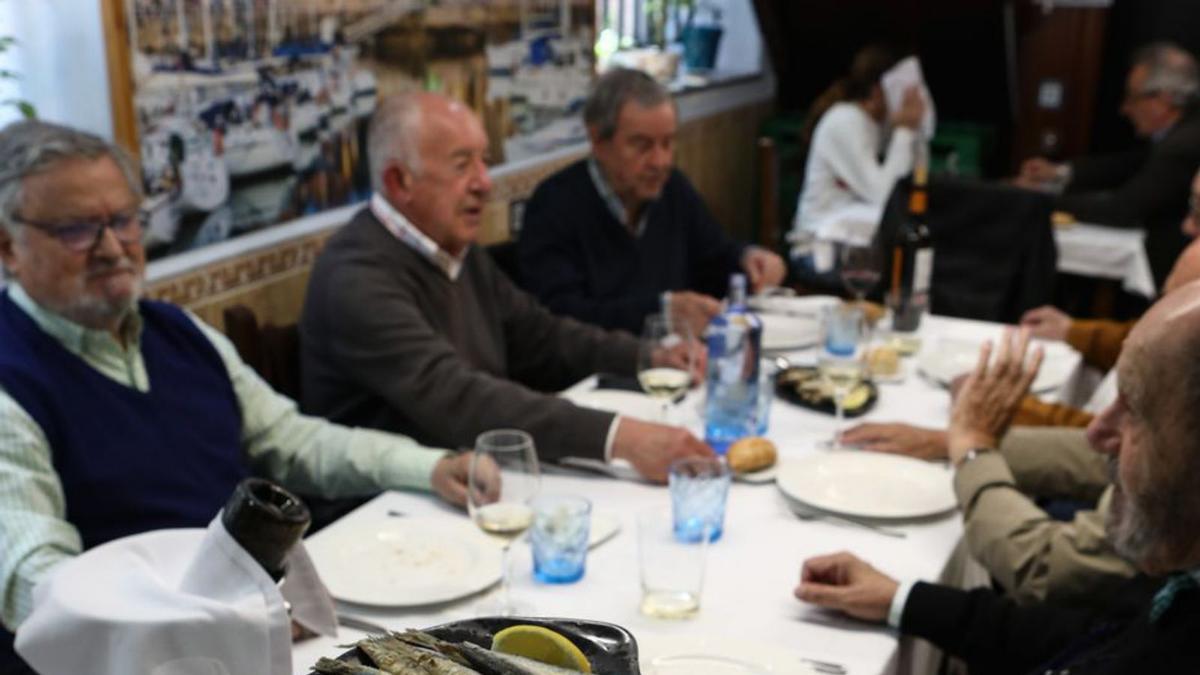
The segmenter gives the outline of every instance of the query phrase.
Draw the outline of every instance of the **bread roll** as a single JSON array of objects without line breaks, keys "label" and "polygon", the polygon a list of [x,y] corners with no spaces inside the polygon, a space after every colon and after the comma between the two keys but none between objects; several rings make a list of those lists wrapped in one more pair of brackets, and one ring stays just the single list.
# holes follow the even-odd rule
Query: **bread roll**
[{"label": "bread roll", "polygon": [[777,461],[777,451],[775,445],[770,441],[761,437],[747,437],[739,440],[730,445],[727,452],[727,460],[730,467],[735,473],[744,473],[761,470],[771,466]]}]

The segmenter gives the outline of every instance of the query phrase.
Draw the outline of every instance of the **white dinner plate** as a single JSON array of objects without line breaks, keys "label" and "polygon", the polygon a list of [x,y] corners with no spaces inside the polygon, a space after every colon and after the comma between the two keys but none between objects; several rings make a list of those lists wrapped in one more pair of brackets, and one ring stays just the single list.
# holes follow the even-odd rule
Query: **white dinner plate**
[{"label": "white dinner plate", "polygon": [[581,391],[565,392],[561,395],[578,406],[613,412],[626,417],[655,422],[659,421],[661,412],[661,404],[656,400],[643,393],[614,389],[594,389]]},{"label": "white dinner plate", "polygon": [[[956,377],[971,373],[978,361],[982,341],[953,338],[939,338],[922,351],[917,360],[917,366],[921,373],[944,386],[948,386]],[[1069,348],[1057,343],[1036,342],[1045,350],[1043,360],[1031,388],[1032,392],[1048,392],[1062,386],[1071,375],[1073,367]]]},{"label": "white dinner plate", "polygon": [[781,462],[776,481],[777,486],[787,496],[809,506],[836,514],[866,518],[899,519],[924,517],[951,511],[958,506],[952,486],[952,473],[942,465],[897,455],[854,450],[822,452]]},{"label": "white dinner plate", "polygon": [[835,296],[827,295],[793,296],[766,296],[756,295],[748,298],[747,302],[750,308],[759,313],[798,316],[805,316],[818,319],[826,307],[832,306],[842,303],[841,299]]},{"label": "white dinner plate", "polygon": [[803,660],[800,653],[772,645],[712,635],[690,636],[664,635],[640,631],[637,635],[640,668],[643,675],[814,675],[819,672]]},{"label": "white dinner plate", "polygon": [[771,351],[801,349],[817,344],[820,340],[820,320],[811,317],[764,314],[759,316],[763,324],[762,349]]},{"label": "white dinner plate", "polygon": [[306,541],[306,547],[322,579],[335,599],[358,604],[391,607],[419,606],[449,601],[481,591],[499,580],[502,561],[502,548],[468,520],[442,516],[417,516],[395,517],[380,514],[376,517],[356,519],[351,526],[343,525],[323,531]]}]

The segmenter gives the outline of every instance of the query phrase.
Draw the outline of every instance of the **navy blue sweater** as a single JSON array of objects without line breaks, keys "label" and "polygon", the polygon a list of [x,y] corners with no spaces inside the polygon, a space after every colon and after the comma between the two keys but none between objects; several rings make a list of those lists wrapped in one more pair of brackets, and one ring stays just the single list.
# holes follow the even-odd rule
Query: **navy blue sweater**
[{"label": "navy blue sweater", "polygon": [[648,221],[641,237],[635,237],[610,211],[591,179],[584,159],[547,178],[535,191],[527,206],[518,242],[521,283],[552,311],[608,328],[617,328],[640,334],[645,316],[658,311],[662,291],[691,290],[722,298],[731,273],[738,271],[744,245],[727,237],[687,178],[674,169],[659,199],[648,206]]}]

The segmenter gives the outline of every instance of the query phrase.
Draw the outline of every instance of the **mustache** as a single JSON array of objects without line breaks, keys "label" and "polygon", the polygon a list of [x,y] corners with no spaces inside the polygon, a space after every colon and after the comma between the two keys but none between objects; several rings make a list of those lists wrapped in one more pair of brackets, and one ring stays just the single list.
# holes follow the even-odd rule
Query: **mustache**
[{"label": "mustache", "polygon": [[114,260],[107,260],[95,261],[88,267],[88,276],[98,276],[114,272],[125,272],[136,273],[136,267],[133,261],[125,257]]}]

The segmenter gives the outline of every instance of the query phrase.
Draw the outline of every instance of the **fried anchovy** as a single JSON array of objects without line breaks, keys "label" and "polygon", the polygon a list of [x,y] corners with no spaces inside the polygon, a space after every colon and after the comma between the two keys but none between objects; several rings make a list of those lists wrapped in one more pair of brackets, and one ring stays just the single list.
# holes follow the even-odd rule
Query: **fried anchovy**
[{"label": "fried anchovy", "polygon": [[386,672],[401,675],[480,675],[477,671],[463,666],[440,654],[416,647],[400,640],[393,636],[384,636],[360,640],[357,644],[375,663],[379,668]]},{"label": "fried anchovy", "polygon": [[383,671],[364,665],[351,664],[323,657],[318,660],[314,667],[315,671],[324,675],[385,675]]}]

